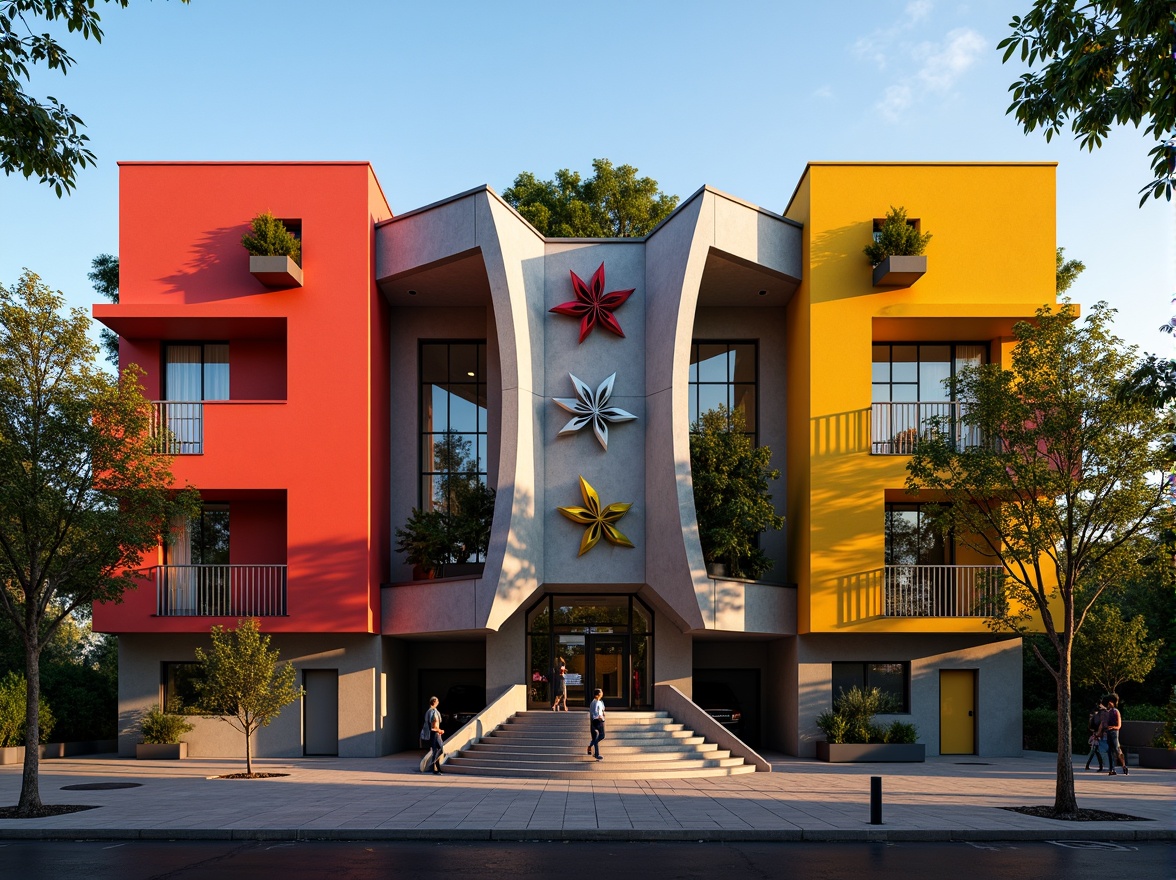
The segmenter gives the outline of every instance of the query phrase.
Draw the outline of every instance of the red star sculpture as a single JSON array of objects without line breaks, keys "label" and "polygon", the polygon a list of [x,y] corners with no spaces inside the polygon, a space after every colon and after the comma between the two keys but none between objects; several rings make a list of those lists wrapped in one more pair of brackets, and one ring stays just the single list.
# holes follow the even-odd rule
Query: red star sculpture
[{"label": "red star sculpture", "polygon": [[612,312],[624,303],[636,288],[604,293],[605,279],[604,262],[593,275],[588,286],[573,270],[570,274],[576,299],[551,308],[551,312],[581,318],[579,342],[581,344],[598,322],[606,329],[621,337],[625,335]]}]

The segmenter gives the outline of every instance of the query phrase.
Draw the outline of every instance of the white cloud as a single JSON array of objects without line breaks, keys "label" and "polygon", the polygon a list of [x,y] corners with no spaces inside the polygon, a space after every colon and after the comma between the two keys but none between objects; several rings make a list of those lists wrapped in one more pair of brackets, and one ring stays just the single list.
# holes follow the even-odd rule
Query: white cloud
[{"label": "white cloud", "polygon": [[902,114],[913,102],[913,95],[910,86],[904,84],[888,86],[875,106],[879,113],[890,122],[896,122],[900,119]]},{"label": "white cloud", "polygon": [[867,35],[856,40],[851,49],[855,56],[872,62],[882,69],[887,67],[895,50],[895,45],[904,33],[911,30],[917,23],[928,16],[933,8],[933,0],[911,0],[906,6],[902,15],[897,22],[889,27],[877,29]]},{"label": "white cloud", "polygon": [[833,88],[827,84],[818,88],[812,93],[814,97],[821,99],[829,99],[833,97],[834,93]]},{"label": "white cloud", "polygon": [[913,23],[923,19],[929,15],[933,8],[934,3],[929,0],[912,0],[907,5],[905,9],[905,15],[907,19]]},{"label": "white cloud", "polygon": [[920,54],[924,54],[924,62],[917,74],[918,79],[929,88],[936,92],[941,93],[949,91],[956,82],[976,61],[980,54],[986,47],[986,43],[979,33],[969,28],[957,28],[948,33],[943,45],[923,44],[920,48]]}]

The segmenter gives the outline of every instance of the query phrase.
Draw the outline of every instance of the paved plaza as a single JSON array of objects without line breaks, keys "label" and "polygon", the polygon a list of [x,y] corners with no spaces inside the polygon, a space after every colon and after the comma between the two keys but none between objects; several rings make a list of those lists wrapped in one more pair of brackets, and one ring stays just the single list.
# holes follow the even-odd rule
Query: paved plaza
[{"label": "paved plaza", "polygon": [[[0,820],[0,838],[263,839],[395,839],[888,840],[1176,839],[1176,772],[1134,768],[1128,778],[1076,771],[1078,802],[1083,807],[1129,814],[1143,821],[1062,822],[1014,813],[1000,807],[1053,803],[1054,756],[1030,751],[1020,758],[934,757],[921,764],[833,765],[769,754],[775,771],[737,777],[647,781],[535,780],[424,775],[416,771],[421,752],[376,759],[266,759],[255,761],[255,770],[291,774],[261,781],[208,778],[244,770],[243,761],[195,758],[177,762],[141,761],[106,756],[42,761],[41,792],[44,803],[95,805],[96,809],[37,820]],[[0,805],[15,805],[20,790],[21,766],[0,766]],[[883,825],[869,825],[870,776],[883,776]],[[62,790],[65,785],[138,782],[138,787],[107,790]]]}]

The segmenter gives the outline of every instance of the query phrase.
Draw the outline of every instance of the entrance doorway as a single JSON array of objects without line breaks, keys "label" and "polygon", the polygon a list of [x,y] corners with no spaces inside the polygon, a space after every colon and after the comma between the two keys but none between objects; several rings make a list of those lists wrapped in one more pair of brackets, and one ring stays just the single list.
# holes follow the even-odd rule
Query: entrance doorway
[{"label": "entrance doorway", "polygon": [[635,596],[546,596],[528,611],[527,654],[527,677],[530,683],[528,705],[532,708],[549,708],[554,699],[553,688],[561,658],[567,670],[568,705],[574,707],[587,707],[595,688],[601,688],[605,705],[611,708],[647,707],[651,702],[647,684],[650,680],[652,649],[652,613]]},{"label": "entrance doorway", "polygon": [[338,669],[303,669],[304,704],[304,756],[338,755]]},{"label": "entrance doorway", "polygon": [[940,670],[940,753],[944,755],[958,754],[969,755],[976,753],[976,737],[976,670]]}]

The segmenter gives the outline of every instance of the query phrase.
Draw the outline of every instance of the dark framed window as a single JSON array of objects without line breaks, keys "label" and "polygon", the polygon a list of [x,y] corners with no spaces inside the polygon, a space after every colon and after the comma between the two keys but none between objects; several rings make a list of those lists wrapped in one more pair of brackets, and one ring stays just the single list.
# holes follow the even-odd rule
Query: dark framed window
[{"label": "dark framed window", "polygon": [[419,353],[420,397],[420,508],[426,510],[461,511],[473,488],[488,484],[488,399],[486,345],[484,340],[421,342]]},{"label": "dark framed window", "polygon": [[194,661],[172,662],[164,661],[161,665],[161,706],[168,711],[179,711],[188,714],[198,714],[199,684],[202,673],[202,664]]},{"label": "dark framed window", "polygon": [[885,508],[885,565],[951,565],[954,561],[953,544],[943,532],[933,526],[927,505],[912,503],[886,503]]},{"label": "dark framed window", "polygon": [[877,402],[946,402],[952,399],[948,384],[944,381],[953,379],[957,372],[968,366],[977,366],[985,362],[987,346],[979,343],[875,343],[872,348],[872,401]]},{"label": "dark framed window", "polygon": [[758,345],[755,341],[715,340],[694,340],[692,344],[688,383],[690,425],[696,424],[701,414],[723,405],[729,410],[742,410],[746,423],[746,433],[755,441],[758,434]]},{"label": "dark framed window", "polygon": [[229,369],[229,342],[184,342],[180,343],[165,343],[163,352],[164,368],[163,397],[169,401],[230,400]]},{"label": "dark framed window", "polygon": [[832,662],[832,693],[834,700],[843,692],[855,687],[866,689],[877,687],[881,692],[893,698],[897,706],[897,713],[910,713],[910,662],[856,661]]},{"label": "dark framed window", "polygon": [[204,503],[199,515],[173,526],[172,541],[166,546],[167,562],[174,565],[230,565],[230,508],[228,503]]}]

